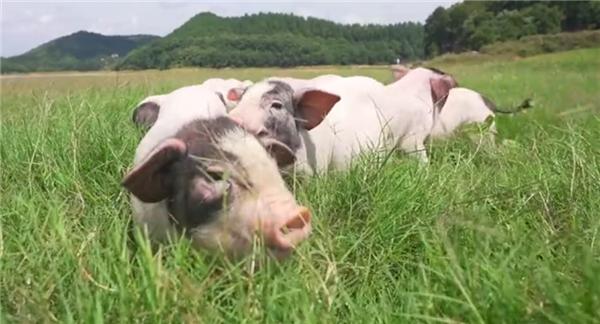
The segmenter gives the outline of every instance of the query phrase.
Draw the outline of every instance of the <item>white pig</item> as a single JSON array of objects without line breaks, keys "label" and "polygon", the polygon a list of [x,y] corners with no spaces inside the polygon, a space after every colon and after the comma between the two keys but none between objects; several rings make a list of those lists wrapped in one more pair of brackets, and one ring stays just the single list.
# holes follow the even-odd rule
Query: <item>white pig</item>
[{"label": "white pig", "polygon": [[248,254],[252,249],[254,239],[257,235],[263,238],[267,249],[277,257],[288,256],[298,244],[307,238],[310,232],[310,213],[308,209],[298,204],[280,176],[276,163],[267,151],[276,152],[281,145],[277,142],[266,139],[262,142],[225,116],[223,103],[213,91],[188,87],[177,90],[164,98],[157,120],[141,141],[136,151],[133,169],[124,177],[123,184],[131,193],[134,220],[154,241],[163,242],[183,235],[190,239],[195,248],[213,251],[223,251],[227,256],[238,257]]}]

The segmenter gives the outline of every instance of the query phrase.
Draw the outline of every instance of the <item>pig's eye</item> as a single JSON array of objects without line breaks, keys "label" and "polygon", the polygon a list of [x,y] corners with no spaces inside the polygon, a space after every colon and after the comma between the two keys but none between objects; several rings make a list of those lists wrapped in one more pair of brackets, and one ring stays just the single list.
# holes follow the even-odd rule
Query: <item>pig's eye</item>
[{"label": "pig's eye", "polygon": [[221,172],[214,172],[208,171],[207,174],[209,176],[210,180],[214,182],[221,181],[223,178],[223,173]]},{"label": "pig's eye", "polygon": [[277,109],[281,109],[283,106],[283,104],[281,102],[277,101],[273,101],[271,104],[271,108]]}]

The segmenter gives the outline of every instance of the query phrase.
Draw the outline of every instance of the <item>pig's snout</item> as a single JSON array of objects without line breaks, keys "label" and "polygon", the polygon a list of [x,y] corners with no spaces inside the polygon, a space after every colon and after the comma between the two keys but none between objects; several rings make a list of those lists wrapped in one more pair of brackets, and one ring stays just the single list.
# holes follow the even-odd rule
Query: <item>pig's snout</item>
[{"label": "pig's snout", "polygon": [[235,123],[239,126],[243,128],[244,126],[243,120],[240,118],[232,114],[228,115],[228,117]]},{"label": "pig's snout", "polygon": [[239,117],[232,113],[231,112],[228,116],[232,121],[242,128],[251,133],[259,137],[265,137],[270,135],[270,134],[264,126],[254,127],[247,123],[245,123],[243,119]]},{"label": "pig's snout", "polygon": [[311,214],[308,208],[300,206],[297,210],[289,215],[269,224],[262,224],[269,228],[263,228],[263,233],[267,246],[275,250],[283,252],[288,252],[294,249],[295,247],[309,236],[311,229]]}]

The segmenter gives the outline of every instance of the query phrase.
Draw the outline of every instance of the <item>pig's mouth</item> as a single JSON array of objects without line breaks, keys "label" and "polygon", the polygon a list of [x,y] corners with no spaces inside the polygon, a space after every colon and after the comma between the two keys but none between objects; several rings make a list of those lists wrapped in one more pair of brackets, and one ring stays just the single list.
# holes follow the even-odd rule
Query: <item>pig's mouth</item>
[{"label": "pig's mouth", "polygon": [[293,150],[289,146],[273,137],[266,135],[268,136],[258,136],[258,138],[267,151],[276,161],[279,167],[284,167],[293,164],[296,160],[295,154]]}]

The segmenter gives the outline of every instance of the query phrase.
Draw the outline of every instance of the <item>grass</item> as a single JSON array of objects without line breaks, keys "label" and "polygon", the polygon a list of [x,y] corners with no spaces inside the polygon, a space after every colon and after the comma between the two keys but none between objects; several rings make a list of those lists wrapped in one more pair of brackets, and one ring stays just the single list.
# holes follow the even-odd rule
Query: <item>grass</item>
[{"label": "grass", "polygon": [[535,35],[527,36],[517,40],[495,43],[483,47],[480,51],[486,54],[497,55],[518,55],[523,57],[546,53],[556,52],[582,48],[591,48],[600,46],[600,30],[588,30],[576,32],[567,32],[555,34],[541,35]]},{"label": "grass", "polygon": [[511,106],[532,95],[538,106],[522,115],[497,118],[501,145],[483,148],[461,136],[449,141],[433,143],[431,164],[425,167],[397,153],[385,161],[361,160],[350,170],[319,177],[290,179],[299,200],[313,208],[315,233],[288,262],[276,263],[259,252],[240,263],[232,264],[222,258],[193,252],[185,241],[162,247],[154,254],[139,232],[131,243],[128,236],[129,202],[119,183],[130,164],[140,133],[129,124],[132,106],[147,94],[164,91],[211,76],[239,76],[256,80],[272,74],[311,75],[334,72],[371,75],[385,82],[390,78],[385,68],[332,67],[305,69],[184,70],[130,73],[109,75],[2,79],[0,146],[0,322],[321,322],[376,323],[380,322],[507,323],[600,323],[600,216],[600,90],[600,49],[588,49],[508,61],[473,64],[452,63],[440,67],[456,74],[461,83],[484,93],[502,106]]},{"label": "grass", "polygon": [[596,48],[600,47],[600,30],[585,30],[574,32],[566,32],[554,34],[533,35],[524,37],[520,39],[494,43],[482,47],[479,52],[475,51],[460,53],[448,53],[437,57],[432,60],[433,64],[443,64],[456,63],[463,64],[467,63],[476,64],[492,61],[513,60],[536,55],[587,48]]}]

